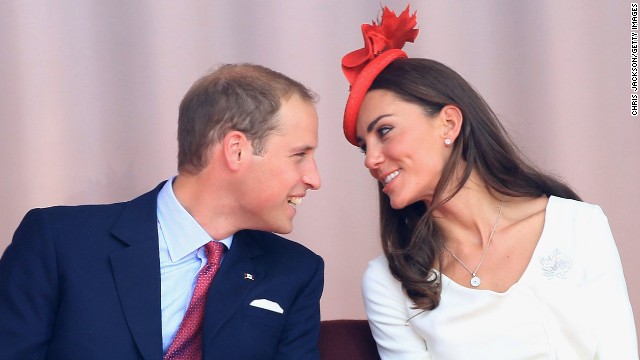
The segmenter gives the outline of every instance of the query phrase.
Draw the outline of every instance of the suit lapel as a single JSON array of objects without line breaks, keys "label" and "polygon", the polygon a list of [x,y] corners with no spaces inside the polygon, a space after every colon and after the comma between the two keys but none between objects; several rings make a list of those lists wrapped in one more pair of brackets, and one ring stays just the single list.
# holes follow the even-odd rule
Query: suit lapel
[{"label": "suit lapel", "polygon": [[[205,319],[203,331],[205,344],[219,331],[222,326],[240,307],[247,292],[264,277],[265,271],[257,266],[252,258],[263,252],[255,246],[250,231],[241,231],[234,235],[233,243],[211,285],[208,294],[205,313]],[[246,274],[250,275],[252,279],[246,278]]]},{"label": "suit lapel", "polygon": [[144,359],[162,359],[162,341],[160,273],[158,236],[157,227],[157,195],[163,184],[160,184],[156,189],[131,201],[127,206],[111,231],[114,235],[129,246],[111,255],[111,261],[114,279],[124,314],[132,335]]}]

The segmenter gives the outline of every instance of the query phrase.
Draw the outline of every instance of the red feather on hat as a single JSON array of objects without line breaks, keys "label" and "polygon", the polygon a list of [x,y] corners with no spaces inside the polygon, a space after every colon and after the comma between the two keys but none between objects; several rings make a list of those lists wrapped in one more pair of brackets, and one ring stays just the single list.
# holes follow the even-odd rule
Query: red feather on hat
[{"label": "red feather on hat", "polygon": [[371,24],[362,24],[361,29],[363,34],[365,47],[351,52],[343,57],[342,62],[342,68],[345,76],[352,85],[364,67],[377,56],[383,52],[390,49],[401,49],[406,42],[413,42],[418,34],[419,30],[414,28],[417,23],[415,11],[411,16],[409,13],[409,5],[407,8],[398,16],[386,7],[384,7],[382,17],[378,24],[374,22]]}]

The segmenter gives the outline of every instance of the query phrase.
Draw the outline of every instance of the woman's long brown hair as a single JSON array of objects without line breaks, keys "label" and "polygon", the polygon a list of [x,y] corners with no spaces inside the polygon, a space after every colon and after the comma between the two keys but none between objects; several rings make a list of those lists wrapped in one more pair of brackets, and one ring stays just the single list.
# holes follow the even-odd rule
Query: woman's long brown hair
[{"label": "woman's long brown hair", "polygon": [[[512,141],[497,117],[484,100],[459,74],[441,63],[427,59],[410,58],[396,60],[383,70],[374,81],[369,90],[384,89],[392,92],[402,100],[419,105],[429,117],[437,115],[445,105],[454,105],[462,111],[463,121],[460,134],[453,145],[451,157],[445,166],[434,194],[434,200],[428,207],[422,200],[399,210],[391,208],[388,196],[379,189],[380,226],[382,246],[393,276],[400,281],[407,294],[415,303],[415,308],[430,310],[438,306],[440,299],[440,283],[433,271],[434,263],[442,253],[443,243],[442,236],[432,216],[434,210],[449,200],[460,190],[475,169],[488,187],[501,194],[518,197],[556,196],[578,200],[579,196],[567,185],[555,178],[538,170],[526,160]],[[461,159],[465,164],[461,177],[454,176],[461,163]]]}]

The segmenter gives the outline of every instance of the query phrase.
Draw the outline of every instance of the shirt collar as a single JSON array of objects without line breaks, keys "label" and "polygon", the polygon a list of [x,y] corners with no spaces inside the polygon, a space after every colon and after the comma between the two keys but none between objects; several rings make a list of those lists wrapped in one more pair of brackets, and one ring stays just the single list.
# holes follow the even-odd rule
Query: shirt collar
[{"label": "shirt collar", "polygon": [[[168,252],[172,262],[175,262],[196,251],[211,240],[217,240],[211,238],[208,234],[177,200],[173,191],[172,186],[175,176],[167,181],[158,194],[157,211],[159,226],[161,235],[166,243]],[[233,235],[220,240],[230,250],[233,240]]]}]

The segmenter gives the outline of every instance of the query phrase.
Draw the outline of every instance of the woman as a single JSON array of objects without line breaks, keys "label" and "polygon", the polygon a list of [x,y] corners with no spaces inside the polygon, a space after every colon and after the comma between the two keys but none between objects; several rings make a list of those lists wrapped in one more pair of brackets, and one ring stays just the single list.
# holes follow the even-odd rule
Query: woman
[{"label": "woman", "polygon": [[399,16],[385,8],[380,22],[362,26],[366,46],[344,56],[342,66],[351,88],[345,111],[344,130],[347,140],[365,153],[365,164],[373,177],[379,180],[381,236],[384,255],[369,263],[362,283],[367,316],[382,359],[638,359],[636,331],[620,260],[606,217],[598,206],[583,203],[569,186],[537,170],[521,156],[491,109],[463,78],[449,68],[433,60],[408,58],[400,48],[417,36],[415,13],[410,16],[408,7]]}]

